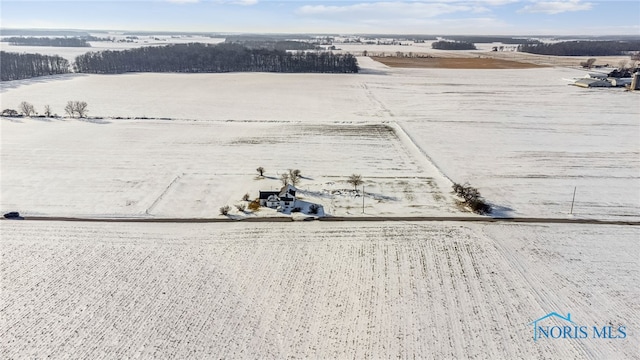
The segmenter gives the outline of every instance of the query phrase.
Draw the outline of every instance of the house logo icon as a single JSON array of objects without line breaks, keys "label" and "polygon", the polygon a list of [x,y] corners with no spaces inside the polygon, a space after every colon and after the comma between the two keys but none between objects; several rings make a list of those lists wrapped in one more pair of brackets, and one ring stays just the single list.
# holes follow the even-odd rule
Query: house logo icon
[{"label": "house logo icon", "polygon": [[534,326],[534,333],[533,335],[534,341],[537,341],[541,336],[540,332],[542,332],[542,336],[549,337],[548,331],[544,331],[549,327],[543,327],[538,325],[538,323],[543,321],[549,318],[557,318],[568,323],[566,325],[572,324],[570,325],[576,325],[571,319],[571,314],[569,313],[565,316],[560,315],[556,312],[551,312],[541,317],[528,324]]}]

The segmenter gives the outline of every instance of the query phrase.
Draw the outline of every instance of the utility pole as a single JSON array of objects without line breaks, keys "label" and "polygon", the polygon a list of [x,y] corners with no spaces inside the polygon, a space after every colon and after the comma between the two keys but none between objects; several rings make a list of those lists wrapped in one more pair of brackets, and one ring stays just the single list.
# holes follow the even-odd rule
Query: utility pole
[{"label": "utility pole", "polygon": [[573,212],[575,197],[577,187],[578,186],[574,187],[573,197],[572,201],[570,214],[574,213]]},{"label": "utility pole", "polygon": [[362,212],[364,215],[365,211],[365,197],[364,186],[363,184],[362,197],[363,202],[362,207]]}]

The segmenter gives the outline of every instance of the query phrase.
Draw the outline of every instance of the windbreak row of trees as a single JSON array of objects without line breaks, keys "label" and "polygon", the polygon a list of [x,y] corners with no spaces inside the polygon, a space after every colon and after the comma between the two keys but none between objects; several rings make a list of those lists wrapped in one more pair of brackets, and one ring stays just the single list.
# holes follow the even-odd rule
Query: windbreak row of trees
[{"label": "windbreak row of trees", "polygon": [[640,41],[636,40],[634,41],[569,41],[554,43],[545,43],[535,42],[523,44],[518,47],[518,51],[542,55],[565,56],[606,56],[627,55],[629,52],[640,51]]},{"label": "windbreak row of trees", "polygon": [[313,72],[326,73],[354,73],[358,71],[357,62],[354,56],[349,54],[315,53],[289,53],[277,50],[259,49],[249,49],[237,44],[220,44],[216,45],[196,43],[170,45],[159,47],[144,47],[121,51],[104,51],[84,54],[77,57],[74,66],[77,73],[87,73],[110,74],[130,72],[185,72],[190,73],[213,72],[278,72],[301,73]]},{"label": "windbreak row of trees", "polygon": [[449,50],[476,50],[476,46],[472,43],[460,41],[441,41],[443,40],[432,43],[432,49]]},{"label": "windbreak row of trees", "polygon": [[496,36],[471,36],[473,35],[465,36],[451,36],[447,35],[446,40],[458,41],[472,43],[491,43],[516,44],[522,44],[532,42],[532,40],[525,38],[510,37]]},{"label": "windbreak row of trees", "polygon": [[9,37],[3,39],[2,42],[7,42],[12,45],[29,46],[39,46],[62,47],[90,47],[90,43],[87,43],[86,39],[77,37],[57,37],[52,38],[48,37]]},{"label": "windbreak row of trees", "polygon": [[315,50],[320,48],[320,47],[311,43],[298,41],[280,40],[276,41],[262,40],[248,40],[240,39],[238,40],[226,39],[225,43],[230,44],[237,44],[241,45],[250,49],[260,49],[279,50],[283,51],[290,50],[298,51],[309,50]]},{"label": "windbreak row of trees", "polygon": [[0,81],[18,80],[41,76],[68,73],[70,68],[68,61],[60,56],[50,56],[38,54],[22,54],[0,51]]}]

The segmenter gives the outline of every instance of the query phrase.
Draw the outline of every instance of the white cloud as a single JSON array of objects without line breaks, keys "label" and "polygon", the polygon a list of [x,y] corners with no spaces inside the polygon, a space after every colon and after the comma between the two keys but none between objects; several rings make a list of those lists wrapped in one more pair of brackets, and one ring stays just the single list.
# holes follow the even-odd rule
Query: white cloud
[{"label": "white cloud", "polygon": [[260,0],[217,0],[216,2],[219,4],[229,4],[234,5],[249,6],[257,4]]},{"label": "white cloud", "polygon": [[296,12],[301,15],[324,16],[337,16],[341,15],[354,16],[361,16],[366,15],[371,16],[394,17],[425,18],[430,18],[445,14],[468,11],[482,11],[482,8],[461,3],[460,4],[440,2],[435,3],[431,2],[417,1],[412,2],[366,2],[348,5],[306,5],[298,8]]},{"label": "white cloud", "polygon": [[239,5],[246,5],[244,6],[254,5],[258,3],[258,0],[235,0],[237,1],[232,1],[231,3]]},{"label": "white cloud", "polygon": [[182,4],[193,3],[197,3],[201,0],[166,0],[167,2],[174,3]]},{"label": "white cloud", "polygon": [[567,1],[540,1],[526,6],[518,12],[531,13],[536,13],[557,14],[565,12],[569,12],[590,10],[592,7],[592,3],[584,3],[579,0],[571,0]]}]

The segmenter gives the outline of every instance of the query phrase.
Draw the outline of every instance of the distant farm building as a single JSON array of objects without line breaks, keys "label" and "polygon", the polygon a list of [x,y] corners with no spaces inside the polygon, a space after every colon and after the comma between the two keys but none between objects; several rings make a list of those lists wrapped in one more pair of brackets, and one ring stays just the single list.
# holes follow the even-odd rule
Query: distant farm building
[{"label": "distant farm building", "polygon": [[612,86],[616,87],[620,87],[629,86],[632,82],[632,78],[612,78],[614,79],[610,79]]},{"label": "distant farm building", "polygon": [[[629,74],[627,69],[624,71],[616,70],[609,73],[610,74],[596,73],[590,73],[583,78],[578,79],[574,79],[573,85],[574,85],[586,88],[605,87],[626,87],[632,89],[637,89],[637,85],[634,87],[634,77],[638,77],[637,72],[634,74]],[[617,75],[625,75],[625,77],[619,76]]]},{"label": "distant farm building", "polygon": [[633,74],[632,80],[629,88],[631,89],[629,90],[640,90],[640,72],[637,72]]},{"label": "distant farm building", "polygon": [[607,74],[599,73],[590,73],[584,78],[597,79],[602,80],[606,80],[608,76]]},{"label": "distant farm building", "polygon": [[584,78],[576,81],[575,81],[574,85],[586,88],[601,87],[610,87],[612,86],[611,82],[610,82],[605,79],[588,78]]}]

